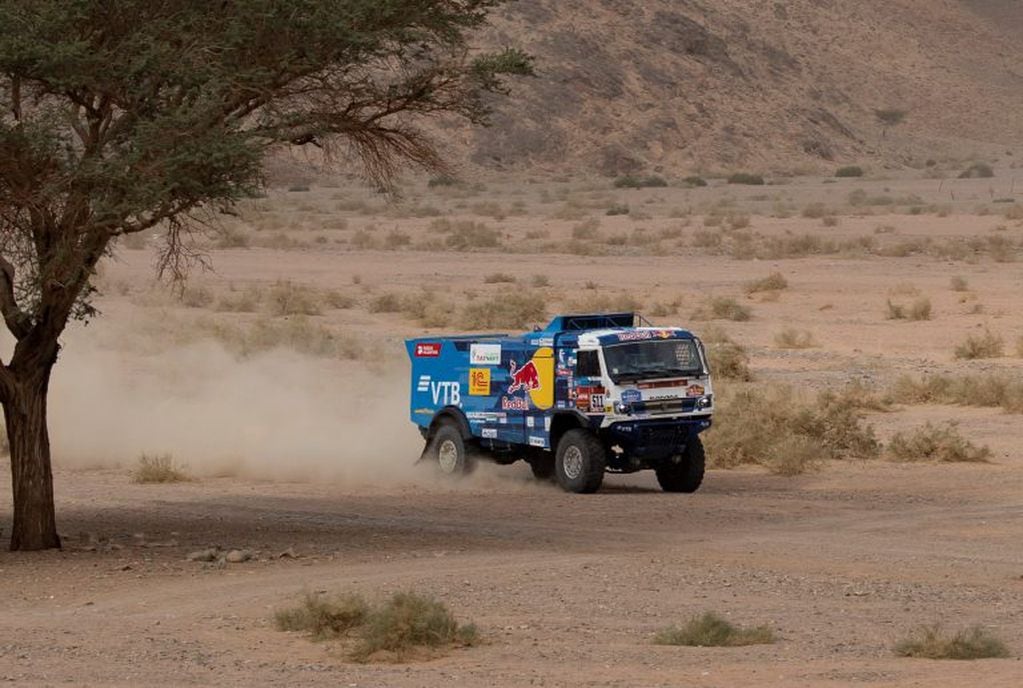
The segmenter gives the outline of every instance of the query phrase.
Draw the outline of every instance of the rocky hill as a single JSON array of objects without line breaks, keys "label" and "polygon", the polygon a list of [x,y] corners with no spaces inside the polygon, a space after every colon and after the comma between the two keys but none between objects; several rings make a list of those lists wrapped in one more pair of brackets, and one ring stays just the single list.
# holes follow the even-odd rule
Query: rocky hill
[{"label": "rocky hill", "polygon": [[[503,7],[482,40],[490,46],[520,45],[535,55],[540,76],[516,85],[514,98],[500,103],[493,127],[484,131],[449,130],[472,162],[487,167],[588,171],[609,175],[643,171],[755,169],[762,172],[830,168],[839,162],[863,161],[891,165],[922,164],[926,159],[1023,156],[1023,4],[1017,0],[547,0],[518,0]],[[898,110],[906,115],[900,124],[885,127],[877,118],[877,110]]]}]

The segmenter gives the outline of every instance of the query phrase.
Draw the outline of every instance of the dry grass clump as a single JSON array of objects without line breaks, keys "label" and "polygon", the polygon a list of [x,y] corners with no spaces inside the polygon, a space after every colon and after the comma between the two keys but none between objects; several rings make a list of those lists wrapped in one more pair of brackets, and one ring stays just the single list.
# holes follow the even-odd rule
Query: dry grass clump
[{"label": "dry grass clump", "polygon": [[296,607],[280,610],[274,613],[274,625],[280,631],[305,631],[313,640],[350,639],[351,645],[348,655],[350,660],[362,662],[378,659],[404,660],[417,651],[424,649],[433,650],[456,646],[472,646],[478,642],[478,631],[473,624],[461,625],[442,603],[430,597],[411,592],[399,592],[382,603],[371,607],[361,596],[352,595],[330,598],[310,594]]},{"label": "dry grass clump", "polygon": [[892,460],[903,462],[935,461],[944,463],[959,462],[986,462],[992,453],[987,446],[978,446],[963,437],[953,423],[941,426],[928,422],[911,432],[896,433],[889,442],[888,451]]},{"label": "dry grass clump", "polygon": [[733,297],[711,297],[705,303],[692,313],[691,317],[696,320],[704,320],[721,319],[735,321],[749,321],[752,315],[751,309],[739,303]]},{"label": "dry grass clump", "polygon": [[1005,658],[1010,656],[1009,649],[1003,641],[978,625],[950,634],[945,632],[940,625],[921,626],[908,637],[895,644],[894,651],[898,656],[931,659],[971,660],[990,658]]},{"label": "dry grass clump", "polygon": [[727,179],[727,184],[746,185],[764,185],[765,181],[762,175],[743,172],[738,172],[730,175]]},{"label": "dry grass clump", "polygon": [[964,292],[968,290],[968,282],[964,277],[960,276],[953,276],[950,280],[950,290],[958,292]]},{"label": "dry grass clump", "polygon": [[746,382],[753,380],[753,376],[749,366],[749,357],[745,347],[731,339],[721,328],[715,326],[706,328],[703,333],[701,339],[705,346],[712,375],[722,379]]},{"label": "dry grass clump", "polygon": [[285,320],[271,320],[262,318],[249,325],[238,326],[216,321],[206,321],[198,323],[197,334],[211,337],[219,341],[230,351],[236,355],[244,357],[276,349],[292,350],[302,354],[320,357],[351,360],[364,358],[365,351],[359,341],[351,335],[339,334],[322,325],[314,323],[304,316],[296,316]]},{"label": "dry grass clump", "polygon": [[457,251],[466,251],[485,248],[494,248],[500,245],[499,233],[494,229],[482,223],[470,221],[459,221],[452,223],[448,223],[448,229],[442,231],[448,232],[445,242],[446,246]]},{"label": "dry grass clump", "polygon": [[747,282],[744,286],[744,293],[750,295],[761,292],[776,291],[787,289],[789,285],[785,277],[779,272],[775,272],[763,278]]},{"label": "dry grass clump", "polygon": [[207,287],[203,285],[188,285],[180,291],[179,298],[183,305],[190,308],[206,308],[212,305],[215,299],[214,293]]},{"label": "dry grass clump", "polygon": [[806,330],[801,331],[791,327],[787,327],[775,334],[774,339],[776,346],[783,349],[804,349],[816,346],[812,333]]},{"label": "dry grass clump", "polygon": [[270,288],[266,300],[268,311],[271,315],[283,317],[297,315],[313,316],[323,314],[319,298],[315,291],[306,287],[294,284],[288,281],[279,281]]},{"label": "dry grass clump", "polygon": [[930,300],[926,297],[919,297],[908,305],[894,302],[890,299],[886,301],[887,308],[886,317],[890,320],[899,320],[922,321],[930,320],[932,316],[932,306]]},{"label": "dry grass clump", "polygon": [[1023,380],[996,374],[947,376],[934,374],[916,378],[906,375],[899,377],[888,393],[895,402],[907,404],[954,404],[987,407],[999,407],[1010,413],[1023,413]]},{"label": "dry grass clump", "polygon": [[353,629],[365,622],[370,607],[361,596],[351,594],[333,598],[311,594],[306,594],[302,602],[297,606],[275,611],[273,618],[275,629],[282,631],[305,631],[316,642],[345,636]]},{"label": "dry grass clump", "polygon": [[188,482],[194,479],[188,475],[183,466],[177,465],[170,454],[158,455],[149,455],[144,453],[139,457],[136,467],[130,472],[132,482],[142,484]]},{"label": "dry grass clump", "polygon": [[251,313],[256,312],[260,307],[263,301],[264,296],[261,290],[253,286],[240,290],[237,289],[232,286],[227,294],[222,295],[218,301],[215,309],[222,312]]},{"label": "dry grass clump", "polygon": [[665,645],[701,647],[733,647],[773,643],[776,639],[773,630],[765,625],[747,628],[736,626],[712,612],[708,612],[698,616],[691,617],[683,626],[670,626],[658,632],[654,639],[654,644]]},{"label": "dry grass clump", "polygon": [[486,330],[502,328],[524,328],[545,320],[547,311],[545,300],[541,294],[523,291],[516,292],[503,292],[487,298],[480,298],[466,305],[461,314],[461,323],[462,327]]},{"label": "dry grass clump", "polygon": [[954,348],[955,358],[969,360],[1001,357],[1004,352],[1004,342],[1001,337],[985,329],[984,335],[970,335],[961,343]]},{"label": "dry grass clump", "polygon": [[715,466],[729,468],[744,464],[762,465],[774,474],[795,475],[814,468],[821,459],[862,458],[877,457],[881,448],[871,427],[863,425],[858,406],[841,397],[822,394],[812,403],[800,399],[790,387],[757,388],[745,387],[728,394],[720,394],[714,425],[706,435],[707,452]]},{"label": "dry grass clump", "polygon": [[516,277],[507,273],[497,272],[486,275],[483,280],[485,284],[510,283],[516,283]]}]

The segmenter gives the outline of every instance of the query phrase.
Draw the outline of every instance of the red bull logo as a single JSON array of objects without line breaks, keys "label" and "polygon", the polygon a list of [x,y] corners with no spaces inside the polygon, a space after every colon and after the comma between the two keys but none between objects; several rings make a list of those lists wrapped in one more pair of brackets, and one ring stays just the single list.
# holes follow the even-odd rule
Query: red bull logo
[{"label": "red bull logo", "polygon": [[506,393],[513,394],[521,390],[529,391],[533,391],[541,389],[541,385],[538,371],[534,361],[531,360],[519,368],[513,359],[510,363],[511,384]]}]

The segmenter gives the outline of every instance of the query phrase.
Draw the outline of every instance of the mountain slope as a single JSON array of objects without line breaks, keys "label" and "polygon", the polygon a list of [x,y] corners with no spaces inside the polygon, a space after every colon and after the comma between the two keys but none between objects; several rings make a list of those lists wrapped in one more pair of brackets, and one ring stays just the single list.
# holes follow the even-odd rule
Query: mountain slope
[{"label": "mountain slope", "polygon": [[[540,77],[516,84],[513,97],[499,104],[492,129],[454,132],[474,163],[486,166],[564,168],[615,174],[651,169],[789,169],[852,160],[910,163],[932,157],[990,155],[1023,143],[1023,43],[1009,27],[1015,19],[1023,25],[1023,3],[1000,0],[891,0],[881,3],[832,0],[520,0],[504,6],[482,39],[487,46],[520,45],[536,56]],[[905,122],[884,132],[873,113],[889,107],[907,112]]]}]

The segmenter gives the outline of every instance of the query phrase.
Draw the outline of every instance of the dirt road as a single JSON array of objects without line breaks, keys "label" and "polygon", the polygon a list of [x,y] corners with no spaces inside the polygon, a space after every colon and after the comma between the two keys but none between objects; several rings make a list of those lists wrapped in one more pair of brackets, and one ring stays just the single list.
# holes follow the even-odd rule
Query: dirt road
[{"label": "dirt road", "polygon": [[[611,478],[604,492],[578,497],[530,481],[522,467],[488,470],[457,489],[416,486],[357,489],[329,484],[245,482],[229,478],[166,486],[131,485],[121,470],[64,471],[57,476],[66,551],[35,554],[0,554],[0,677],[19,685],[180,685],[511,686],[964,685],[1019,686],[1023,671],[1019,659],[959,663],[901,659],[891,653],[892,642],[919,623],[985,624],[1017,648],[1023,647],[1023,473],[1018,465],[910,466],[873,462],[830,466],[825,473],[788,480],[754,472],[712,471],[698,495],[665,495],[647,477]],[[478,623],[487,642],[436,660],[408,665],[352,665],[330,646],[271,629],[270,614],[305,591],[359,591],[372,596],[410,588],[435,594],[463,619]],[[782,638],[774,645],[729,649],[664,648],[650,644],[657,629],[710,609],[741,623],[769,623]],[[258,560],[220,568],[184,560],[188,552],[210,545],[258,550]],[[292,546],[299,558],[276,556]]]}]

